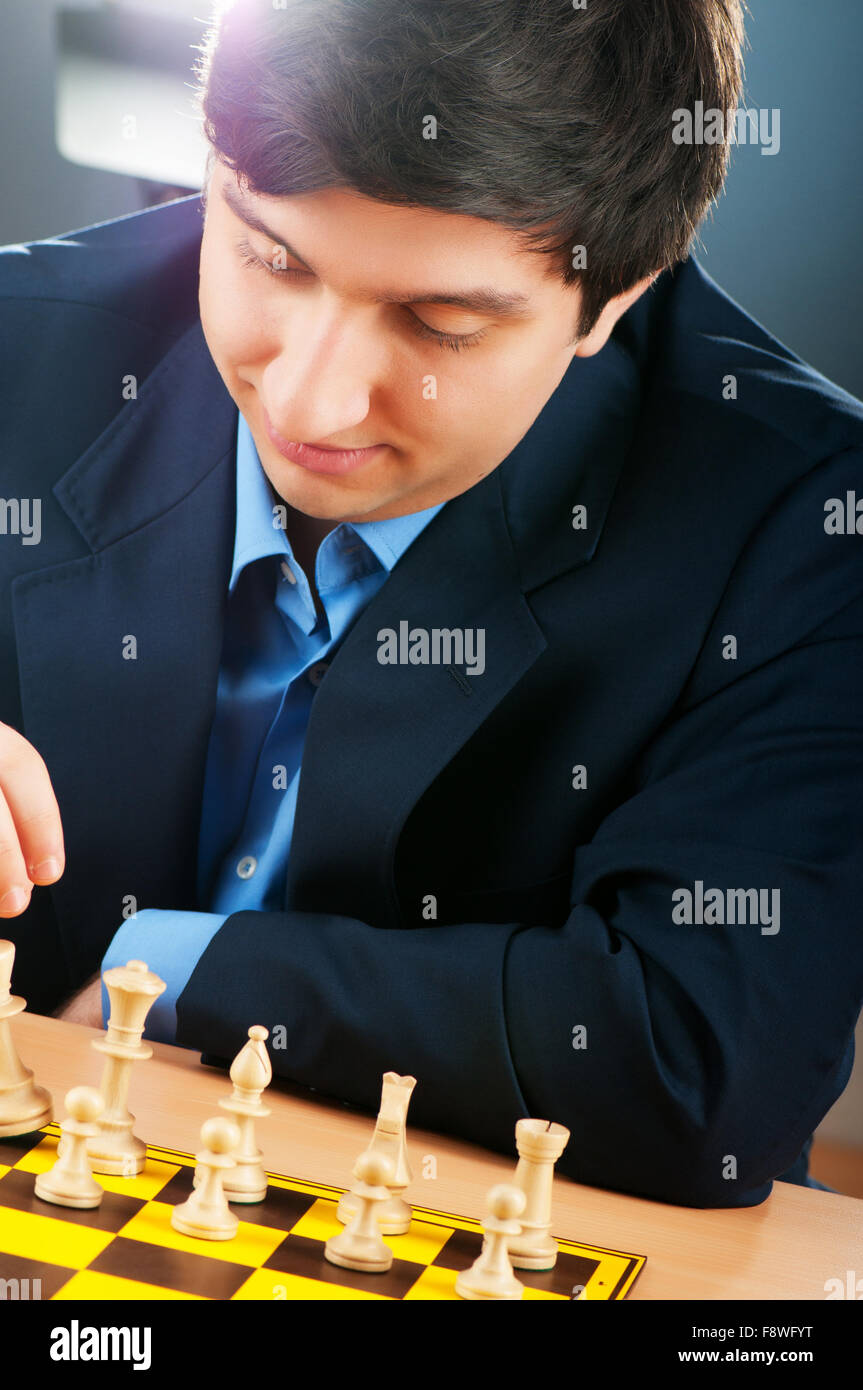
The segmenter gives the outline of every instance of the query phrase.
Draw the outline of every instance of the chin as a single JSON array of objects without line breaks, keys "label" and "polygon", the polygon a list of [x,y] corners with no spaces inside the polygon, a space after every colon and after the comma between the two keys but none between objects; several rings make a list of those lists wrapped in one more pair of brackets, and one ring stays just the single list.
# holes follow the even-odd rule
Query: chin
[{"label": "chin", "polygon": [[336,480],[328,483],[317,476],[309,476],[296,466],[288,465],[285,471],[279,468],[268,474],[272,486],[286,504],[308,516],[324,520],[341,520],[349,514],[360,514],[381,505],[381,501],[372,495],[347,490]]}]

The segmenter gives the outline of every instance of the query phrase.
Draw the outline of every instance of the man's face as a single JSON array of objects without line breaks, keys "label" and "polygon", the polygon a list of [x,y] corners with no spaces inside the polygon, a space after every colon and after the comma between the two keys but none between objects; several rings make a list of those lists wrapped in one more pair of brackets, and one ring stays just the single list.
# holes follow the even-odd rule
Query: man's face
[{"label": "man's face", "polygon": [[[579,291],[550,276],[547,259],[517,247],[515,233],[483,219],[383,204],[342,188],[276,199],[241,192],[233,172],[217,162],[210,184],[200,266],[200,311],[207,346],[230,394],[249,425],[265,472],[280,498],[307,516],[338,521],[380,520],[417,511],[460,495],[500,464],[529,428],[561,380],[573,356]],[[284,457],[271,434],[279,441],[303,442],[333,449],[384,445],[357,468],[340,474],[314,471]],[[518,297],[518,314],[431,302],[439,296],[475,294],[478,289]],[[238,210],[259,220],[271,235],[251,228]],[[434,331],[458,339],[456,349],[434,340]],[[385,302],[385,297],[414,300],[411,304]]]}]

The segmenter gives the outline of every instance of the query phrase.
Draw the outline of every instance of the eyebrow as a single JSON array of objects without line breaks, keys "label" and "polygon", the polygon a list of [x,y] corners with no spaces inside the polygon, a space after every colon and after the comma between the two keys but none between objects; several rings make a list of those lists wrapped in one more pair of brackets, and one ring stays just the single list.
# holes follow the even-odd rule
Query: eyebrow
[{"label": "eyebrow", "polygon": [[[406,295],[383,291],[376,296],[378,302],[404,305],[423,304],[438,304],[458,307],[481,314],[516,319],[531,316],[530,295],[520,291],[502,291],[492,287],[483,286],[467,291],[455,292],[436,290]],[[232,212],[249,227],[265,236],[270,241],[281,247],[305,268],[317,274],[316,270],[295,251],[285,239],[266,225],[250,205],[231,184],[226,183],[222,190],[222,197]]]}]

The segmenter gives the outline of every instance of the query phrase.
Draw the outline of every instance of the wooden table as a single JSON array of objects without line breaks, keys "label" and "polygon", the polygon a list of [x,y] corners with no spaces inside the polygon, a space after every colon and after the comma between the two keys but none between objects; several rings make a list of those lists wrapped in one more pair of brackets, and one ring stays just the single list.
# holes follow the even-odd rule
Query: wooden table
[{"label": "wooden table", "polygon": [[[752,1208],[705,1210],[672,1206],[581,1185],[556,1177],[552,1232],[559,1236],[648,1256],[648,1261],[629,1296],[630,1300],[825,1299],[825,1280],[863,1269],[863,1200],[778,1182],[766,1202]],[[269,1171],[342,1187],[349,1185],[352,1163],[370,1139],[373,1118],[286,1083],[275,1081],[265,1097],[273,1115],[260,1125],[259,1138]],[[227,1093],[225,1073],[201,1066],[199,1053],[153,1042],[154,1058],[134,1066],[129,1097],[138,1136],[153,1144],[194,1153],[202,1121],[219,1112],[216,1101]],[[414,1180],[406,1196],[420,1205],[479,1219],[488,1187],[511,1176],[516,1161],[457,1140],[409,1126],[408,1145]],[[13,1035],[23,1060],[53,1095],[56,1115],[62,1115],[62,1097],[74,1085],[99,1084],[103,1060],[89,1045],[99,1031],[53,1018],[24,1014],[13,1021]],[[424,1166],[437,1176],[423,1179]]]}]

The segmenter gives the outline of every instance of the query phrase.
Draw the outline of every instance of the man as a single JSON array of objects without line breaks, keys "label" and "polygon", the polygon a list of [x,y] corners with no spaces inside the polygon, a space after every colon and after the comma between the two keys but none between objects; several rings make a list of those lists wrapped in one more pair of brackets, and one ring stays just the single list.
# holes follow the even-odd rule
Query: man
[{"label": "man", "polygon": [[863,986],[859,932],[863,750],[863,574],[852,493],[861,476],[862,408],[760,328],[687,255],[694,229],[723,185],[726,147],[677,145],[670,136],[675,110],[736,105],[742,30],[737,0],[654,0],[640,7],[372,3],[337,8],[310,0],[284,10],[247,2],[230,11],[204,59],[206,129],[215,153],[202,237],[196,197],[4,255],[5,494],[42,503],[40,548],[3,538],[4,871],[0,894],[21,883],[25,905],[2,904],[19,951],[16,986],[34,1006],[98,1025],[101,967],[140,956],[168,982],[148,1033],[229,1059],[254,1021],[270,1027],[276,1073],[359,1105],[374,1106],[383,1069],[416,1075],[412,1120],[510,1153],[515,1119],[545,1114],[573,1130],[561,1170],[580,1181],[694,1206],[760,1203],[776,1177],[806,1183],[810,1133],[847,1083]]}]

